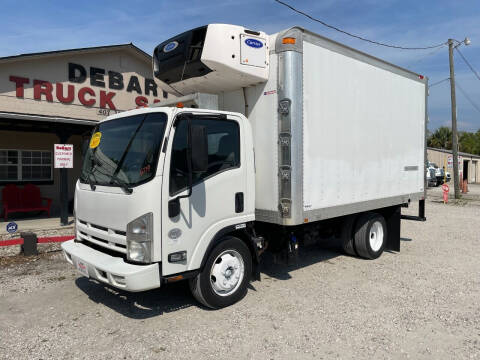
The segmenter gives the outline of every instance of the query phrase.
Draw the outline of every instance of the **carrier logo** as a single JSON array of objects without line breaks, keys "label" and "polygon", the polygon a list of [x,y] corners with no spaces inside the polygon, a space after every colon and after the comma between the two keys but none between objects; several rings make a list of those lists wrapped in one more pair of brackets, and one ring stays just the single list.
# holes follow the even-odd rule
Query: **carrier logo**
[{"label": "carrier logo", "polygon": [[261,41],[251,38],[249,38],[245,40],[245,44],[251,47],[255,48],[259,48],[263,47],[263,43]]},{"label": "carrier logo", "polygon": [[168,52],[172,51],[178,47],[179,43],[177,41],[173,41],[167,44],[163,47],[163,51],[164,53],[168,53]]}]

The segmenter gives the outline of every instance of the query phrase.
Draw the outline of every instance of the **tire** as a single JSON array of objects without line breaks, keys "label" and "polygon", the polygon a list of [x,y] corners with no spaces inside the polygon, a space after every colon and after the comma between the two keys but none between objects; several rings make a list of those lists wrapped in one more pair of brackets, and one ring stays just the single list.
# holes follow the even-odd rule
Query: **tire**
[{"label": "tire", "polygon": [[376,259],[382,254],[385,248],[387,239],[387,228],[385,219],[380,214],[368,212],[360,216],[357,222],[354,237],[354,243],[355,249],[358,255],[366,259]]},{"label": "tire", "polygon": [[250,251],[245,243],[239,239],[235,237],[228,236],[212,250],[201,272],[189,281],[191,291],[193,295],[199,302],[208,307],[213,309],[217,309],[229,306],[241,300],[247,294],[247,287],[250,281],[252,272],[252,257]]},{"label": "tire", "polygon": [[352,256],[356,256],[358,255],[355,250],[354,243],[354,237],[353,233],[355,220],[356,220],[356,216],[351,216],[345,217],[342,223],[341,234],[340,236],[342,248],[345,253]]}]

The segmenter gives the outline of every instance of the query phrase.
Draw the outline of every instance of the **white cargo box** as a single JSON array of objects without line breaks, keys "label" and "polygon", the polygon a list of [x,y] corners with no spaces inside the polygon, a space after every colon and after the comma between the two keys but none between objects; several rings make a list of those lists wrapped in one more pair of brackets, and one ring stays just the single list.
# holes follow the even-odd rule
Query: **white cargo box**
[{"label": "white cargo box", "polygon": [[[254,134],[256,171],[256,220],[292,225],[401,204],[420,199],[425,195],[425,140],[427,79],[419,75],[300,28],[296,27],[270,36],[270,68],[268,82],[245,89],[247,105],[241,89],[224,93],[219,99],[220,110],[244,112],[247,107]],[[296,43],[285,43],[283,38],[294,38]]]}]

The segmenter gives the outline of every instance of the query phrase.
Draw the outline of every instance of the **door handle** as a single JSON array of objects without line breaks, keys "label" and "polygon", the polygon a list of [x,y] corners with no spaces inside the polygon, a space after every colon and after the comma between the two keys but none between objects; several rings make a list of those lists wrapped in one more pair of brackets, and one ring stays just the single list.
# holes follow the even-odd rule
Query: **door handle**
[{"label": "door handle", "polygon": [[235,211],[236,213],[240,213],[244,211],[244,196],[243,192],[237,192],[235,195]]}]

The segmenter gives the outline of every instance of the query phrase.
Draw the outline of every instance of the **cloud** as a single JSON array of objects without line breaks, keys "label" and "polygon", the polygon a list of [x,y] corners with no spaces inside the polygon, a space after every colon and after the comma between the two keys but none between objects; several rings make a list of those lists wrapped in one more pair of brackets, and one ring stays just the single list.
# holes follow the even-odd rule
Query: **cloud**
[{"label": "cloud", "polygon": [[[105,0],[100,7],[96,2],[71,3],[62,1],[40,2],[17,0],[2,3],[2,21],[0,25],[2,36],[1,56],[33,52],[133,42],[149,54],[157,44],[176,34],[192,28],[210,23],[232,23],[273,33],[295,25],[299,25],[325,36],[390,62],[428,76],[432,82],[449,77],[447,47],[437,50],[405,51],[376,46],[360,41],[326,28],[319,24],[299,15],[271,0],[225,0],[221,1],[187,0],[139,1]],[[286,0],[295,6],[329,23],[352,33],[382,42],[406,46],[421,46],[444,42],[449,38],[463,39],[466,35],[472,39],[472,45],[461,50],[476,68],[480,70],[480,30],[479,21],[480,3],[473,1],[452,2],[432,0],[413,1],[385,0],[366,0],[359,2],[348,0],[327,0],[319,1],[297,0]],[[432,130],[450,118],[450,95],[448,82],[431,89],[429,99],[430,125]],[[480,84],[456,53],[456,77],[461,85],[474,100],[480,102]],[[457,94],[459,118],[464,126],[480,128],[480,115],[462,95]]]}]

